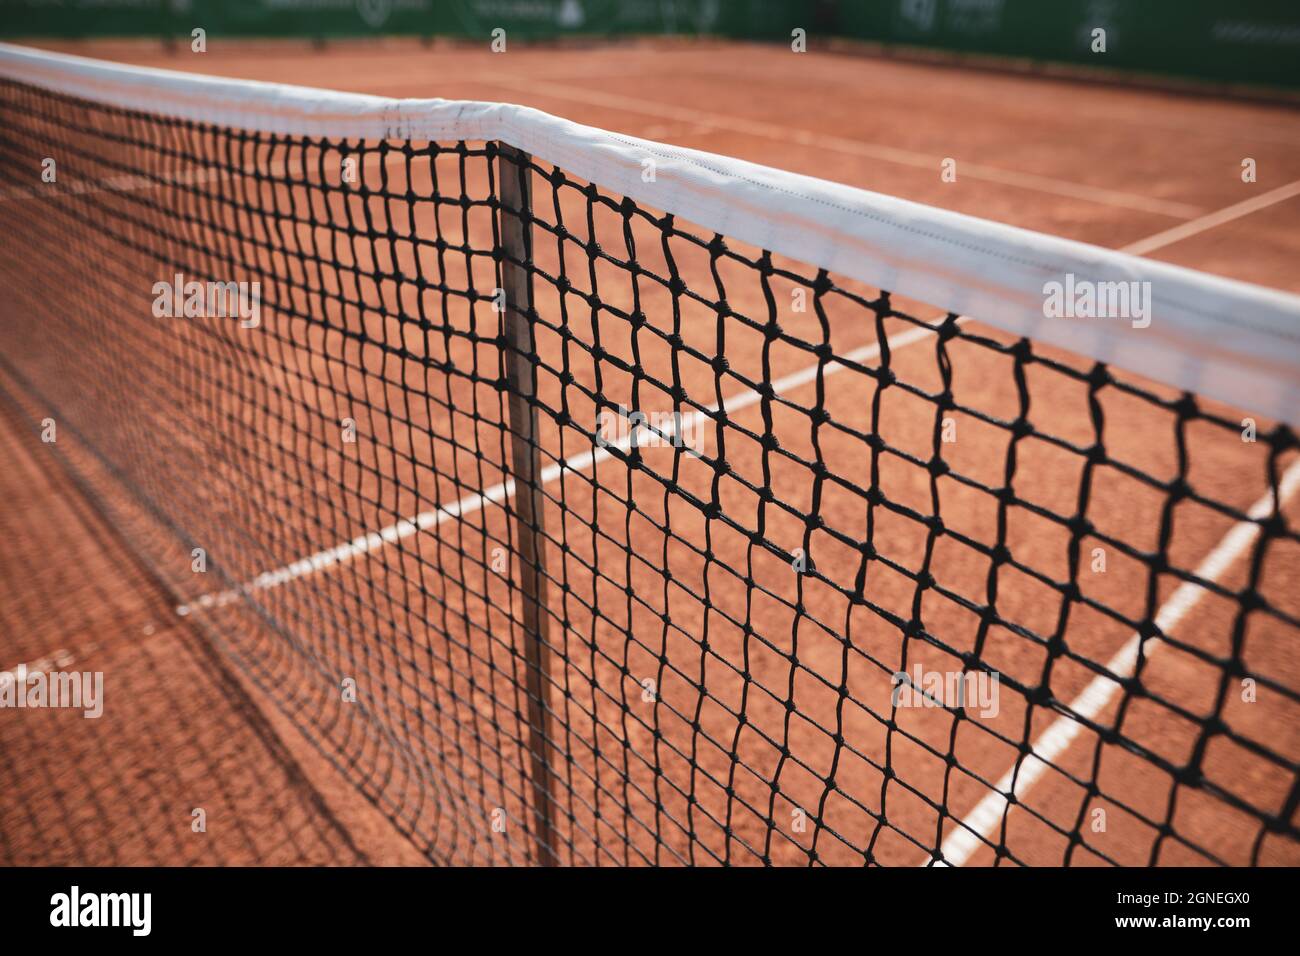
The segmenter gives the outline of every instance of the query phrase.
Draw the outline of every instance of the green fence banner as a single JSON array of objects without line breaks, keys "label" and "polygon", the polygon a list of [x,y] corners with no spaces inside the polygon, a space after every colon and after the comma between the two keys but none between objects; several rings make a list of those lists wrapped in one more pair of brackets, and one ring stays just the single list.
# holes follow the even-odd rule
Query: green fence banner
[{"label": "green fence banner", "polygon": [[832,35],[890,44],[1185,77],[1215,82],[1300,87],[1300,0],[1007,0],[543,0],[0,0],[0,37],[42,37],[167,36],[184,41],[196,27],[206,30],[210,43],[223,37],[335,37],[391,34],[452,37],[489,42],[495,30],[505,30],[507,39],[551,39],[569,36],[700,35],[789,41],[792,28],[806,29],[812,42]]},{"label": "green fence banner", "polygon": [[223,36],[320,37],[397,34],[489,39],[495,29],[505,29],[508,38],[545,39],[567,36],[628,36],[654,34],[712,35],[745,38],[787,37],[801,4],[796,0],[0,0],[0,35],[66,37],[171,35],[179,39],[202,27],[210,38]]},{"label": "green fence banner", "polygon": [[1007,0],[849,0],[837,6],[839,35],[887,43],[1176,76],[1212,81],[1300,87],[1300,3],[1290,0]]}]

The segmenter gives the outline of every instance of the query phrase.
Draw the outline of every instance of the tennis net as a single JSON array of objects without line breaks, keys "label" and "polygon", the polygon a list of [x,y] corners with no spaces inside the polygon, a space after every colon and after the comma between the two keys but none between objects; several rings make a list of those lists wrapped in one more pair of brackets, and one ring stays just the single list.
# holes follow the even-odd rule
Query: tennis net
[{"label": "tennis net", "polygon": [[[358,97],[121,67],[0,46],[0,268],[4,388],[44,411],[36,424],[175,595],[178,614],[209,639],[433,862],[577,864],[1296,863],[1300,788],[1297,487],[1295,298],[738,162],[587,129],[517,107]],[[1045,280],[1076,290],[1093,281],[1134,284],[1123,316],[1045,318]]]}]

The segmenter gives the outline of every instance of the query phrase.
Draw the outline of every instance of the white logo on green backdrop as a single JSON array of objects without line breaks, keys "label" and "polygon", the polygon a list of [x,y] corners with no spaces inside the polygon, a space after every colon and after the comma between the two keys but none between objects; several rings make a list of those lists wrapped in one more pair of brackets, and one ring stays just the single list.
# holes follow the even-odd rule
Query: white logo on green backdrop
[{"label": "white logo on green backdrop", "polygon": [[356,8],[362,20],[369,26],[373,28],[379,28],[386,22],[392,10],[392,0],[356,0]]},{"label": "white logo on green backdrop", "polygon": [[557,11],[556,21],[559,26],[570,29],[579,27],[585,22],[585,14],[580,0],[563,0]]}]

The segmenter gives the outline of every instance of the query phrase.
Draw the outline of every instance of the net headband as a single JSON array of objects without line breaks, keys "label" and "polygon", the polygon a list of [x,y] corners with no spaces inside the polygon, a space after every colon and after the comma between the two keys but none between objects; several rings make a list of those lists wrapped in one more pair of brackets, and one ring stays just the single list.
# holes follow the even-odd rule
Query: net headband
[{"label": "net headband", "polygon": [[[689,219],[702,227],[1038,341],[1066,349],[1270,418],[1300,425],[1300,296],[710,153],[677,147],[589,127],[518,105],[436,99],[395,99],[130,66],[0,43],[0,76],[115,107],[253,131],[299,136],[414,141],[460,140],[504,142],[656,209]],[[1148,319],[1065,317],[1047,314],[1052,294],[1099,287],[1102,295],[1120,288],[1145,300]]]}]

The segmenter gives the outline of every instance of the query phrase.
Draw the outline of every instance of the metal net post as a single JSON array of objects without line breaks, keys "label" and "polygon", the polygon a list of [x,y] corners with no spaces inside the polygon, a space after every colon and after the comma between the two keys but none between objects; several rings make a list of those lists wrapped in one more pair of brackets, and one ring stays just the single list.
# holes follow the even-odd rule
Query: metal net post
[{"label": "metal net post", "polygon": [[544,499],[536,478],[541,469],[536,404],[531,280],[525,264],[531,261],[531,193],[529,183],[530,155],[501,143],[499,168],[501,201],[500,230],[503,255],[501,272],[505,302],[504,318],[505,358],[515,491],[515,511],[519,565],[519,582],[522,595],[533,813],[537,861],[544,866],[556,865],[555,857],[549,692],[549,619],[545,612],[547,587],[544,562]]}]

